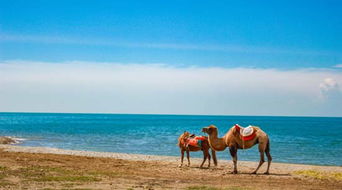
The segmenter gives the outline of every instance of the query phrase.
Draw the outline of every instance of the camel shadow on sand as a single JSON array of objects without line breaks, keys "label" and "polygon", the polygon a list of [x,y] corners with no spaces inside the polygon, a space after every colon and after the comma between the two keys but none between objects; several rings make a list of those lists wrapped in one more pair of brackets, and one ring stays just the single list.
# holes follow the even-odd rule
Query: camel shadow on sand
[{"label": "camel shadow on sand", "polygon": [[291,174],[287,173],[271,173],[267,174],[261,173],[253,174],[249,172],[240,172],[236,174],[232,174],[231,172],[224,174],[227,175],[233,175],[231,176],[237,175],[241,175],[256,176],[291,176]]},{"label": "camel shadow on sand", "polygon": [[[288,177],[292,175],[289,173],[271,173],[267,174],[261,173],[253,174],[250,172],[239,172],[236,174],[231,173],[233,172],[223,172],[222,176],[223,175],[239,176],[271,176]],[[209,172],[213,172],[224,171],[225,169],[226,168],[214,167],[209,167],[211,168],[206,167],[202,167],[202,168],[198,166],[191,166],[189,167],[185,167],[183,168],[193,169],[204,170]]]}]

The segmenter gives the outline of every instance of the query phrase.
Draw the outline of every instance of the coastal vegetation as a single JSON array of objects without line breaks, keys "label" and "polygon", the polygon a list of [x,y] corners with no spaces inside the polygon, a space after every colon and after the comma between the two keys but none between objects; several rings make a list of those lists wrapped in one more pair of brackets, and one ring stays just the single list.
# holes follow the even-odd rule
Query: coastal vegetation
[{"label": "coastal vegetation", "polygon": [[320,179],[324,179],[333,180],[342,181],[342,172],[324,172],[313,170],[298,170],[300,171],[295,171],[294,174],[307,177],[309,178]]}]

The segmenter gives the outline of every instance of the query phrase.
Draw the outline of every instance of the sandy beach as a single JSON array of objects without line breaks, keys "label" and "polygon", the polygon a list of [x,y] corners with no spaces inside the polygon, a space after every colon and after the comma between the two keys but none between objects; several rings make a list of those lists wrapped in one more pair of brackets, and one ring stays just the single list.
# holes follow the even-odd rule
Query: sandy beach
[{"label": "sandy beach", "polygon": [[248,174],[257,166],[257,162],[250,162],[242,161],[238,162],[239,175],[229,174],[232,169],[232,162],[225,160],[219,160],[219,165],[215,167],[201,169],[198,167],[201,159],[191,159],[192,162],[190,167],[183,166],[182,169],[178,167],[179,161],[179,157],[115,153],[83,151],[75,151],[51,148],[35,147],[30,147],[7,145],[0,145],[0,189],[342,189],[342,167],[336,166],[318,166],[280,163],[272,163],[270,175],[263,175],[266,165],[259,170],[260,174],[256,175]]}]

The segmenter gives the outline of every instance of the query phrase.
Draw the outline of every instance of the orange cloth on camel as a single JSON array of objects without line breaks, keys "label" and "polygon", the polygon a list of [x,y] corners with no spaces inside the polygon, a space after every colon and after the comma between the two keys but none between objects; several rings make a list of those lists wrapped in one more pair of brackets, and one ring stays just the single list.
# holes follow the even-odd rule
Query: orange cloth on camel
[{"label": "orange cloth on camel", "polygon": [[201,143],[198,142],[201,141],[205,140],[205,137],[201,136],[195,136],[197,137],[187,139],[187,140],[186,144],[189,145],[199,147],[201,146]]}]

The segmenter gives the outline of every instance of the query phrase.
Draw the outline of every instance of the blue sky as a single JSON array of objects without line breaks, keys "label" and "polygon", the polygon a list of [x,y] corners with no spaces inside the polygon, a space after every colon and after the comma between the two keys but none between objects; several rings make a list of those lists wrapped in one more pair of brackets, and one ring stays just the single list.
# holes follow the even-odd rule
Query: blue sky
[{"label": "blue sky", "polygon": [[342,63],[342,15],[341,11],[342,5],[340,1],[263,1],[125,1],[25,1],[1,1],[1,60],[16,59],[54,61],[80,60],[93,61],[109,61],[149,63],[153,62],[170,64],[233,67],[243,66],[285,68],[308,67],[330,67]]},{"label": "blue sky", "polygon": [[[168,113],[191,114],[277,115],[311,115],[342,116],[342,109],[330,105],[342,105],[341,85],[342,49],[342,1],[173,1],[16,1],[0,1],[0,57],[2,74],[9,78],[0,77],[3,91],[7,90],[6,95],[2,95],[2,111],[50,111],[63,112]],[[85,102],[72,103],[71,107],[57,103],[50,107],[43,106],[54,102],[56,94],[51,92],[44,95],[50,98],[37,100],[28,96],[18,96],[17,92],[25,92],[23,87],[32,85],[32,96],[39,94],[33,90],[51,86],[54,81],[43,77],[47,83],[39,85],[32,77],[41,72],[49,73],[51,69],[58,71],[74,71],[75,76],[68,79],[79,81],[82,77],[77,74],[82,73],[87,66],[92,64],[99,73],[87,75],[94,77],[100,76],[109,69],[121,67],[121,74],[113,70],[113,75],[127,74],[133,67],[145,72],[136,80],[145,80],[152,68],[162,73],[171,68],[176,76],[186,73],[194,78],[206,71],[218,76],[223,73],[235,74],[239,73],[243,78],[252,77],[249,73],[260,77],[254,81],[234,81],[236,88],[231,86],[232,80],[223,76],[222,80],[226,82],[226,86],[215,79],[207,89],[196,88],[187,94],[188,98],[166,98],[154,104],[166,105],[152,109],[143,109],[148,104],[139,104],[138,108],[128,102],[134,102],[137,97],[130,93],[136,93],[138,86],[131,86],[132,79],[110,78],[116,85],[117,80],[121,80],[130,86],[126,93],[119,96],[127,97],[127,103],[119,109],[90,105],[86,107],[79,106]],[[250,93],[245,90],[252,83],[259,98],[248,96],[243,98],[231,97],[242,105],[233,105],[241,108],[234,111],[223,108],[231,105],[230,93],[220,88],[231,88],[240,93]],[[270,105],[262,111],[249,108],[267,104],[271,97],[276,102],[294,102],[284,110]],[[296,81],[289,79],[276,79],[277,75],[292,76],[299,73],[307,83],[295,88]],[[167,96],[169,93],[150,79],[143,84],[154,87],[158,96]],[[279,81],[277,85],[291,93],[274,93],[274,86],[265,84],[263,81]],[[186,104],[198,92],[204,92],[215,90],[214,95],[207,94],[193,103]],[[60,90],[65,98],[59,101],[67,101],[71,96],[66,86],[60,85]],[[87,91],[99,91],[100,98],[109,89],[86,86]],[[113,96],[106,99],[114,105],[118,94],[111,92]],[[18,68],[32,71],[23,73],[27,78],[20,78],[17,74],[22,72]],[[175,102],[182,102],[181,108],[165,109],[166,106],[179,105]],[[190,77],[179,77],[184,81],[196,86]],[[18,79],[33,82],[23,86],[17,83]],[[206,106],[217,106],[219,111],[207,111]],[[174,92],[182,92],[182,86],[174,84]],[[210,101],[201,108],[196,107],[201,100]],[[73,96],[83,96],[84,91],[74,91]],[[296,91],[297,88],[307,88],[308,94]],[[262,78],[263,71],[276,78]],[[20,99],[24,102],[22,107],[13,105]],[[160,81],[167,83],[168,79],[163,76],[159,76]],[[151,96],[153,90],[146,92],[146,96]],[[309,103],[306,99],[314,94]],[[211,85],[220,87],[212,90]],[[86,102],[95,101],[89,97]],[[42,98],[47,90],[42,90]],[[61,74],[60,77],[69,78]]]}]

